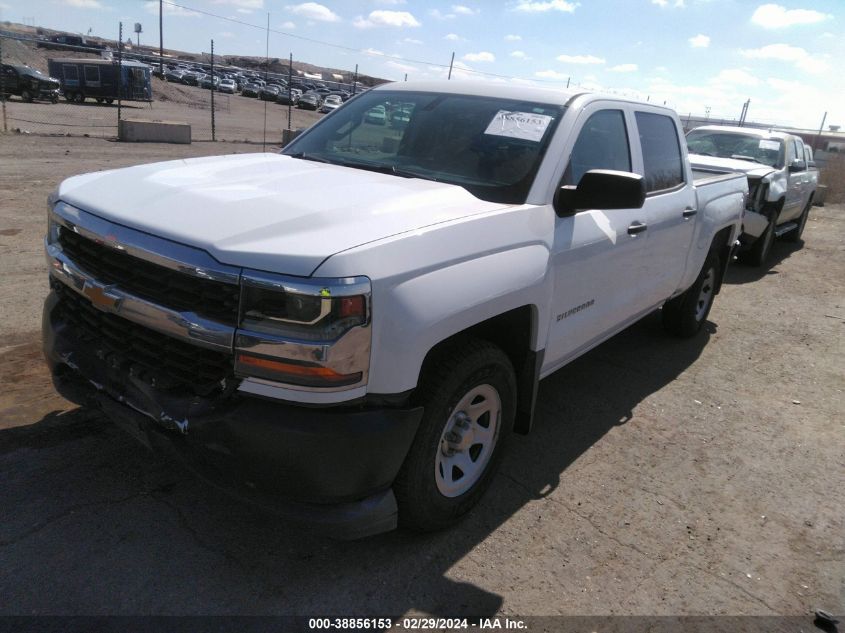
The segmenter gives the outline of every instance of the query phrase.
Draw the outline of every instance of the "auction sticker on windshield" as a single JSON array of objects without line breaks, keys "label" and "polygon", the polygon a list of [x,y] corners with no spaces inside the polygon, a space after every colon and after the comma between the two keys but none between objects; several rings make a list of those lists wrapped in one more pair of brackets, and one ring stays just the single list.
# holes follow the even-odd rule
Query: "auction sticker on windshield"
[{"label": "auction sticker on windshield", "polygon": [[777,151],[780,147],[779,142],[775,140],[766,140],[764,139],[759,141],[759,149],[764,150],[773,150]]},{"label": "auction sticker on windshield", "polygon": [[500,110],[494,117],[486,129],[484,134],[515,138],[537,142],[541,140],[547,128],[554,118],[548,115],[522,112]]}]

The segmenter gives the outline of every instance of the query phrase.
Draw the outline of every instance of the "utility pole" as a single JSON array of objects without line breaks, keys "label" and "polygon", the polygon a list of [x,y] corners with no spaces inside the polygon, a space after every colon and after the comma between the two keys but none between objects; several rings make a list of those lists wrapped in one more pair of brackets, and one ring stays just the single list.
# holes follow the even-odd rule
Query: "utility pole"
[{"label": "utility pole", "polygon": [[212,141],[216,141],[216,135],[214,94],[216,90],[214,70],[214,42],[212,38],[211,43],[211,61],[210,65],[211,81],[210,97],[211,103],[211,121]]},{"label": "utility pole", "polygon": [[[823,130],[826,119],[828,113],[825,112],[817,134],[813,144],[813,153],[815,154],[820,136]],[[5,128],[5,103],[4,105],[4,130]]]},{"label": "utility pole", "polygon": [[[265,59],[265,85],[268,78],[269,68],[269,44],[270,14],[268,11],[267,16],[266,38]],[[266,135],[267,113],[267,101],[264,99],[264,115],[263,130],[262,151],[266,152]]]},{"label": "utility pole", "polygon": [[160,38],[160,58],[159,69],[163,79],[164,75],[163,74],[163,0],[159,0],[159,16]]},{"label": "utility pole", "polygon": [[447,80],[450,80],[451,78],[452,71],[455,54],[455,52],[452,52],[449,68]]},{"label": "utility pole", "polygon": [[119,24],[118,53],[118,75],[117,79],[118,99],[118,136],[119,134],[119,129],[122,113],[122,100],[123,84],[122,61],[122,51],[123,47],[122,32],[123,32],[122,21]]}]

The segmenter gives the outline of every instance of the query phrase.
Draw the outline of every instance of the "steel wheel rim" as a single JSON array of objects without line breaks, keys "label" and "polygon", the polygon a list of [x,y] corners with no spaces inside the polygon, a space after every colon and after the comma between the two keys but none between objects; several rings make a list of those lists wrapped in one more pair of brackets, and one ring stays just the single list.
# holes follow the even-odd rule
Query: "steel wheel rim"
[{"label": "steel wheel rim", "polygon": [[502,409],[501,399],[497,390],[489,384],[483,384],[474,387],[461,398],[454,408],[445,426],[436,450],[434,473],[438,491],[444,496],[450,498],[458,497],[469,490],[480,480],[493,454],[499,433]]},{"label": "steel wheel rim", "polygon": [[712,301],[715,284],[715,270],[712,266],[708,270],[703,280],[696,304],[696,312],[695,314],[697,322],[703,320]]}]

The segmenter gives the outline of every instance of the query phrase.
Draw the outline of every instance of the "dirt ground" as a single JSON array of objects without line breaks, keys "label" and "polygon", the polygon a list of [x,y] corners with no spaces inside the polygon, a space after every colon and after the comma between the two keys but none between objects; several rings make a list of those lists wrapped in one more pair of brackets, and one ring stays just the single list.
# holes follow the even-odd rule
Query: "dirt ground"
[{"label": "dirt ground", "polygon": [[0,509],[0,614],[311,614],[348,616],[423,613],[437,615],[769,614],[802,615],[816,608],[845,613],[845,421],[843,334],[845,323],[845,206],[814,207],[802,245],[775,244],[771,266],[763,271],[734,265],[701,336],[683,342],[664,335],[655,313],[541,383],[535,432],[514,438],[501,472],[480,507],[455,529],[424,536],[399,531],[353,543],[329,541],[293,530],[274,517],[218,493],[178,467],[145,452],[100,414],[75,408],[54,394],[40,355],[40,306],[47,289],[42,243],[46,197],[61,179],[77,173],[169,158],[255,150],[254,146],[202,143],[189,146],[125,145],[103,140],[0,135]]}]

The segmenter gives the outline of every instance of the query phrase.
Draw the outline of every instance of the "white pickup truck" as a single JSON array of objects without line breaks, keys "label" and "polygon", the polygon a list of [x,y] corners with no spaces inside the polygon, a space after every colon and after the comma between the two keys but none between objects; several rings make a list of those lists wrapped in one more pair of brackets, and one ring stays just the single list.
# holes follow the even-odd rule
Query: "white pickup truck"
[{"label": "white pickup truck", "polygon": [[[60,391],[75,402],[96,404],[146,444],[172,447],[195,468],[253,500],[338,535],[354,537],[392,529],[399,523],[422,530],[446,527],[468,512],[488,486],[510,435],[530,431],[539,381],[660,306],[667,329],[684,337],[698,332],[718,292],[740,227],[747,187],[744,175],[716,175],[694,182],[678,117],[669,109],[608,96],[475,82],[407,83],[380,86],[349,101],[296,139],[280,154],[235,155],[175,161],[77,176],[64,181],[51,197],[46,245],[51,285],[43,320],[45,353]],[[368,122],[373,108],[386,112],[385,121]],[[400,126],[389,115],[402,111]]]},{"label": "white pickup truck", "polygon": [[694,174],[742,173],[748,177],[749,194],[738,253],[739,260],[754,266],[765,266],[775,237],[782,237],[787,241],[799,242],[804,231],[818,183],[818,172],[813,161],[812,149],[804,144],[800,137],[777,131],[742,127],[718,126],[704,126],[688,131],[686,138]]}]

